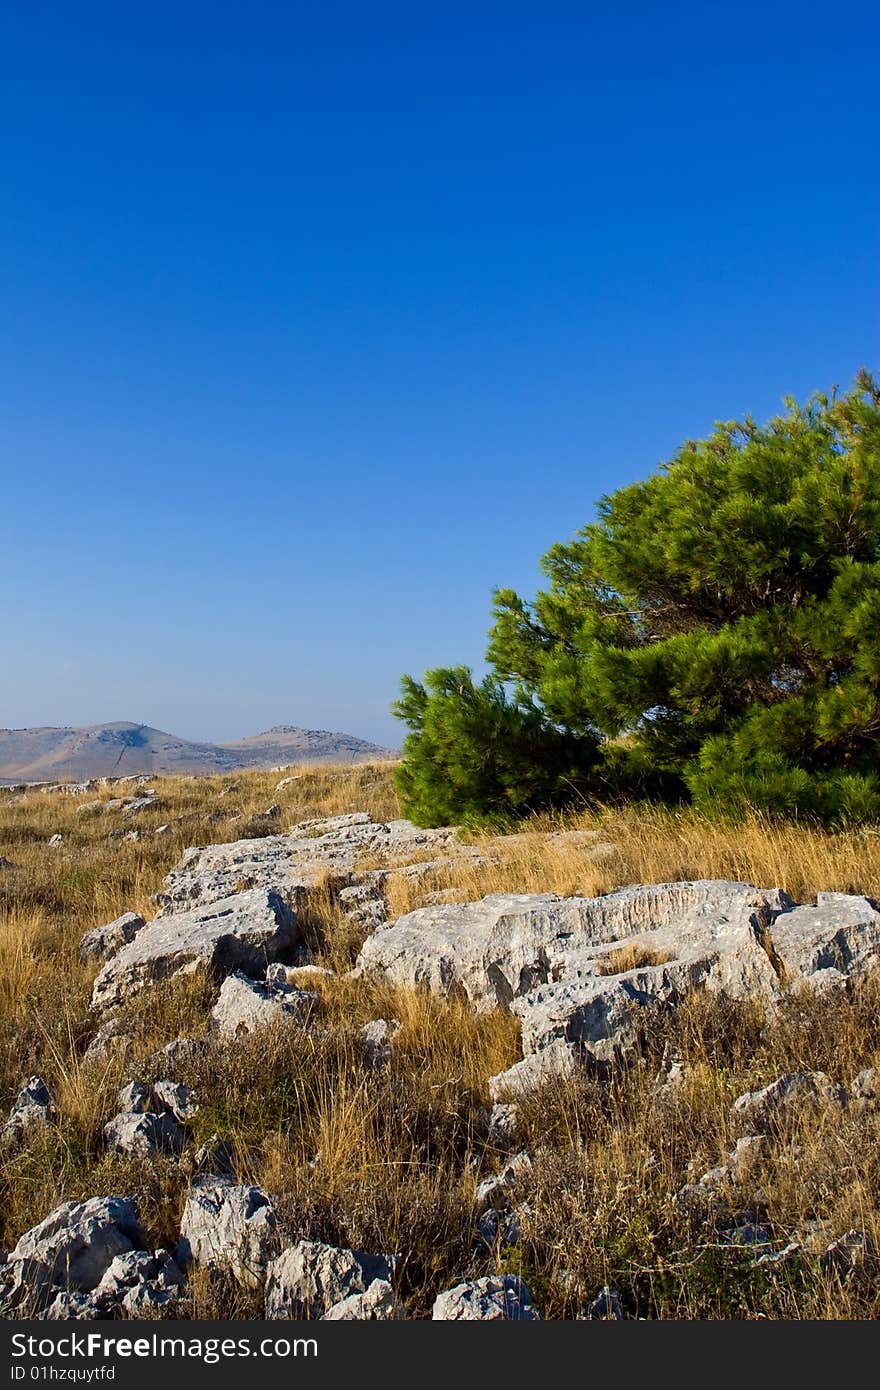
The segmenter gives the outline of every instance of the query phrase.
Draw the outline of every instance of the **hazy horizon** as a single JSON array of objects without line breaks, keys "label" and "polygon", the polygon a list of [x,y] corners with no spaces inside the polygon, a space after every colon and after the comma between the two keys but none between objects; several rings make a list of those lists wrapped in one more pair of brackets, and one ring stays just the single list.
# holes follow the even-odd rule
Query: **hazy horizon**
[{"label": "hazy horizon", "polygon": [[481,667],[493,585],[535,591],[541,554],[589,520],[598,497],[640,477],[720,418],[774,415],[784,395],[849,384],[858,366],[878,367],[880,183],[873,181],[877,10],[856,2],[843,25],[794,2],[724,9],[584,6],[208,5],[198,0],[169,16],[101,3],[50,3],[6,8],[0,19],[6,213],[0,225],[3,556],[7,581],[0,705],[2,727],[74,726],[129,719],[197,741],[227,741],[283,723],[346,732],[394,748],[406,732],[388,713],[402,674],[457,661]]},{"label": "hazy horizon", "polygon": [[367,738],[353,729],[327,729],[317,726],[296,724],[292,721],[278,721],[265,727],[214,738],[209,738],[160,725],[148,720],[129,720],[121,719],[93,720],[75,724],[71,723],[32,725],[0,725],[0,732],[21,732],[39,729],[55,729],[59,730],[76,729],[104,728],[116,725],[131,725],[150,729],[179,737],[188,741],[200,743],[228,744],[283,728],[302,728],[310,731],[352,735],[368,742],[378,742]]}]

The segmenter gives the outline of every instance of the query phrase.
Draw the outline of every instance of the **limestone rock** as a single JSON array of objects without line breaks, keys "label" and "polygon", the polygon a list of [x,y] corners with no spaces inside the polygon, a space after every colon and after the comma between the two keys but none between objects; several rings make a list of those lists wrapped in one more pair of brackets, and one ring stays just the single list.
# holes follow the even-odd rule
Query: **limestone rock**
[{"label": "limestone rock", "polygon": [[46,1320],[83,1320],[108,1319],[122,1315],[135,1318],[153,1317],[180,1297],[184,1282],[182,1273],[169,1253],[161,1249],[152,1254],[144,1250],[135,1250],[115,1257],[95,1289],[90,1293],[63,1291],[58,1293],[44,1315]]},{"label": "limestone rock", "polygon": [[210,1045],[207,1039],[181,1036],[162,1046],[153,1056],[151,1060],[152,1064],[163,1069],[172,1074],[189,1066]]},{"label": "limestone rock", "polygon": [[873,1066],[860,1071],[853,1080],[851,1088],[852,1097],[864,1107],[873,1107],[880,1098],[880,1081]]},{"label": "limestone rock", "polygon": [[520,1107],[515,1103],[499,1103],[494,1105],[487,1115],[487,1139],[489,1143],[501,1147],[505,1147],[514,1141],[521,1122],[521,1116]]},{"label": "limestone rock", "polygon": [[295,903],[299,893],[314,886],[329,872],[343,884],[354,874],[359,861],[368,856],[393,861],[424,855],[425,850],[447,849],[455,844],[456,828],[424,830],[404,820],[377,823],[365,811],[328,818],[304,821],[285,834],[188,849],[177,866],[168,874],[159,902],[162,915],[185,910],[229,897],[243,879],[257,888],[276,890]]},{"label": "limestone rock", "polygon": [[870,1285],[875,1283],[880,1275],[880,1259],[871,1236],[863,1230],[851,1229],[830,1243],[822,1254],[821,1265],[826,1271],[835,1273],[844,1284],[855,1284]]},{"label": "limestone rock", "polygon": [[103,1132],[108,1148],[112,1151],[147,1157],[157,1152],[180,1152],[185,1140],[185,1132],[170,1113],[159,1114],[148,1112],[123,1112],[115,1116],[104,1125]]},{"label": "limestone rock", "polygon": [[441,1293],[433,1305],[432,1320],[538,1320],[538,1315],[532,1304],[530,1291],[522,1280],[514,1276],[489,1276],[482,1278],[465,1281]]},{"label": "limestone rock", "polygon": [[773,924],[772,941],[774,952],[781,962],[786,980],[793,981],[832,969],[847,977],[863,973],[880,954],[880,913],[867,898],[839,893],[823,892],[818,894],[816,906],[797,907],[779,916]]},{"label": "limestone rock", "polygon": [[267,1319],[283,1319],[318,1318],[350,1296],[364,1294],[374,1280],[390,1281],[392,1273],[391,1262],[386,1256],[372,1256],[360,1251],[336,1247],[310,1240],[301,1240],[283,1251],[270,1265],[267,1271],[265,1315]]},{"label": "limestone rock", "polygon": [[16,1097],[6,1122],[0,1130],[0,1150],[14,1150],[27,1141],[37,1129],[55,1122],[57,1114],[53,1095],[41,1077],[35,1075],[30,1077]]},{"label": "limestone rock", "polygon": [[90,1291],[97,1286],[115,1258],[143,1246],[143,1235],[134,1203],[129,1199],[114,1197],[95,1197],[83,1202],[64,1202],[22,1237],[7,1258],[11,1269],[13,1292],[43,1295],[53,1289]]},{"label": "limestone rock", "polygon": [[100,1062],[110,1054],[116,1053],[126,1058],[133,1043],[132,1037],[124,1031],[124,1025],[118,1015],[111,1015],[104,1020],[83,1054],[83,1061],[91,1063]]},{"label": "limestone rock", "polygon": [[477,1233],[480,1241],[486,1248],[491,1250],[498,1244],[506,1246],[516,1246],[522,1238],[523,1219],[532,1214],[532,1209],[526,1202],[510,1210],[490,1207],[483,1212],[477,1224]]},{"label": "limestone rock", "polygon": [[182,1266],[192,1261],[212,1269],[228,1271],[241,1285],[255,1287],[262,1281],[277,1244],[277,1225],[273,1206],[267,1195],[261,1188],[207,1180],[193,1186],[184,1208],[177,1259]]},{"label": "limestone rock", "polygon": [[622,1320],[623,1316],[618,1292],[613,1286],[605,1285],[600,1290],[590,1305],[587,1314],[587,1320]]},{"label": "limestone rock", "polygon": [[764,1134],[749,1134],[740,1137],[728,1157],[727,1168],[734,1181],[742,1182],[759,1163],[766,1158],[768,1150],[768,1140]]},{"label": "limestone rock", "polygon": [[403,985],[425,984],[440,993],[460,992],[480,1007],[508,1006],[541,987],[575,979],[601,983],[631,972],[609,969],[617,955],[662,954],[685,963],[712,952],[706,971],[714,967],[745,987],[755,974],[768,983],[775,975],[757,940],[755,917],[768,917],[791,902],[781,893],[740,883],[705,881],[625,888],[599,898],[561,898],[553,894],[492,894],[476,903],[417,909],[367,941],[361,951],[357,967]]},{"label": "limestone rock", "polygon": [[370,974],[402,986],[425,986],[439,994],[464,996],[477,1008],[507,1007],[521,1020],[524,1060],[489,1082],[493,1100],[514,1096],[575,1072],[583,1062],[602,1071],[635,1048],[648,1021],[644,1010],[669,1011],[692,992],[702,989],[732,999],[756,999],[772,1010],[788,986],[803,985],[820,992],[845,990],[880,957],[880,914],[867,899],[838,894],[821,894],[815,908],[797,908],[785,893],[738,882],[709,880],[628,887],[598,898],[560,898],[552,894],[494,894],[474,903],[425,907],[408,914],[368,939],[359,953],[355,974]]},{"label": "limestone rock", "polygon": [[508,1205],[515,1190],[523,1185],[531,1175],[533,1165],[531,1156],[524,1151],[513,1156],[500,1172],[480,1182],[475,1191],[475,1206],[479,1212],[488,1207],[504,1207]]},{"label": "limestone rock", "polygon": [[154,1310],[165,1306],[179,1297],[184,1281],[184,1276],[168,1251],[160,1249],[152,1255],[145,1251],[135,1251],[116,1257],[103,1277],[93,1296],[98,1304],[106,1307],[108,1312],[120,1310],[132,1317],[141,1318],[148,1317]]},{"label": "limestone rock", "polygon": [[182,972],[205,971],[222,978],[236,969],[253,974],[265,972],[266,964],[292,944],[296,934],[294,914],[277,892],[253,889],[184,913],[156,918],[145,926],[107,962],[95,980],[91,1007],[105,1009],[123,1002],[146,986],[167,980]]},{"label": "limestone rock", "polygon": [[166,1112],[173,1116],[179,1123],[184,1124],[194,1118],[199,1109],[194,1090],[187,1085],[164,1078],[153,1083],[151,1094],[153,1109],[158,1112]]},{"label": "limestone rock", "polygon": [[141,1082],[133,1081],[122,1088],[117,1095],[116,1103],[117,1113],[144,1113],[151,1109],[151,1095],[150,1088]]},{"label": "limestone rock", "polygon": [[393,1041],[401,1027],[399,1020],[376,1019],[370,1022],[358,1030],[358,1039],[363,1048],[365,1060],[368,1066],[375,1068],[390,1064],[393,1053]]},{"label": "limestone rock", "polygon": [[403,1320],[407,1317],[404,1308],[395,1298],[391,1284],[385,1279],[374,1279],[364,1292],[352,1294],[330,1308],[323,1320]]},{"label": "limestone rock", "polygon": [[546,1044],[538,1053],[531,1053],[503,1072],[489,1078],[488,1084],[491,1098],[496,1104],[507,1101],[512,1097],[522,1098],[537,1090],[550,1086],[564,1084],[579,1074],[580,1051],[564,1040]]},{"label": "limestone rock", "polygon": [[193,1172],[212,1182],[235,1181],[236,1174],[233,1148],[215,1132],[209,1138],[204,1144],[200,1145],[193,1155],[192,1164]]},{"label": "limestone rock", "polygon": [[239,971],[226,977],[211,1015],[212,1024],[223,1037],[232,1038],[284,1020],[302,1019],[307,1016],[317,1001],[317,995],[278,983],[261,984],[250,979]]},{"label": "limestone rock", "polygon": [[751,1129],[763,1134],[786,1119],[787,1115],[807,1107],[834,1106],[841,1108],[847,1103],[843,1088],[835,1084],[822,1072],[785,1073],[763,1089],[739,1096],[734,1103],[731,1112],[735,1120],[748,1125]]}]

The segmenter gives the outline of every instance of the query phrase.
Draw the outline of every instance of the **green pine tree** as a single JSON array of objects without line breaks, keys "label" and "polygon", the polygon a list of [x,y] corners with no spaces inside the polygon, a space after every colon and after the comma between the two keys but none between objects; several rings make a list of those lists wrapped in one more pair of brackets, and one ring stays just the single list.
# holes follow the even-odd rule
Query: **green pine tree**
[{"label": "green pine tree", "polygon": [[[690,796],[701,809],[737,812],[749,807],[780,814],[809,814],[834,823],[880,817],[880,388],[863,372],[850,393],[814,396],[804,407],[789,399],[785,414],[760,427],[751,419],[719,425],[707,440],[686,443],[653,477],[601,499],[597,519],[542,560],[550,584],[529,603],[510,590],[496,591],[488,658],[494,673],[481,688],[436,671],[422,688],[407,678],[397,712],[411,725],[399,784],[409,814],[435,821],[496,813],[507,787],[509,811],[558,803],[573,785],[603,797],[612,791]],[[596,754],[596,733],[606,740],[601,758]]]}]

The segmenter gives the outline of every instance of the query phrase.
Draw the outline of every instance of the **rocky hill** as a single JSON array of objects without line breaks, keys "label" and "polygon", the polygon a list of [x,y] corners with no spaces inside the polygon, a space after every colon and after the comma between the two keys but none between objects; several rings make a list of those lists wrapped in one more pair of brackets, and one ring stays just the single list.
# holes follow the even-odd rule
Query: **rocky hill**
[{"label": "rocky hill", "polygon": [[118,722],[85,727],[0,729],[0,784],[23,781],[80,781],[98,777],[133,775],[214,774],[303,762],[354,762],[396,757],[396,753],[346,733],[312,730],[286,725],[276,726],[265,732],[223,745],[190,741],[140,723]]}]

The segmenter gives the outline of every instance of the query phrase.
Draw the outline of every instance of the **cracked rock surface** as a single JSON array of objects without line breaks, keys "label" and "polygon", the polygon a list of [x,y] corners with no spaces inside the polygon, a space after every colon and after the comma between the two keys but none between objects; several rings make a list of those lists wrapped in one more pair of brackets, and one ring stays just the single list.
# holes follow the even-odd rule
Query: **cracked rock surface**
[{"label": "cracked rock surface", "polygon": [[597,898],[561,898],[553,894],[494,894],[474,903],[430,906],[411,912],[367,940],[359,953],[356,973],[370,973],[395,984],[426,987],[443,995],[460,994],[480,1009],[504,1006],[521,1020],[524,1061],[490,1081],[493,1100],[529,1090],[583,1060],[605,1068],[637,1043],[645,1007],[671,1008],[696,989],[731,998],[758,998],[771,1005],[785,990],[799,984],[814,988],[825,971],[849,981],[871,968],[880,953],[880,914],[867,898],[838,894],[820,894],[816,907],[797,907],[783,891],[737,882],[711,880],[628,887]]}]

